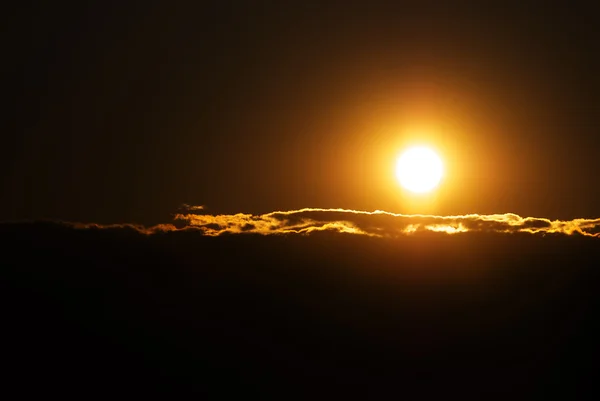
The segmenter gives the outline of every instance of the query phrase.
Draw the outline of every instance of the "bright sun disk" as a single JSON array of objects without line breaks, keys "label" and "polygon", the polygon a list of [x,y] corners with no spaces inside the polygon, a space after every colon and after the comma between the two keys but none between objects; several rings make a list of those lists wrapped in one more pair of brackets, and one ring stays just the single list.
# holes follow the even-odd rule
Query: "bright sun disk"
[{"label": "bright sun disk", "polygon": [[420,146],[407,149],[398,159],[396,167],[396,175],[401,186],[410,191],[416,193],[426,193],[438,186],[443,174],[443,163],[437,154],[429,148]]}]

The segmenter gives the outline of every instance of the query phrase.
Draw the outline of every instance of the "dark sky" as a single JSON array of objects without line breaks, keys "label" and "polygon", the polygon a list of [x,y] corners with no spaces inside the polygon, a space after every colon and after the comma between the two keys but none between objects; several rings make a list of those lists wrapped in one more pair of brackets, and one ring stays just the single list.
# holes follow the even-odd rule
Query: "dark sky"
[{"label": "dark sky", "polygon": [[362,210],[409,211],[393,178],[393,164],[404,143],[423,140],[438,149],[447,163],[447,178],[436,195],[435,214],[512,213],[528,216],[565,219],[600,216],[599,162],[600,156],[600,62],[597,23],[593,10],[574,5],[562,10],[542,7],[456,7],[423,5],[418,9],[372,3],[337,2],[326,5],[283,2],[217,2],[192,6],[174,2],[101,2],[65,6],[55,2],[29,2],[6,11],[3,24],[8,42],[3,49],[5,120],[0,181],[0,220],[48,218],[101,223],[126,222],[151,224],[167,221],[182,203],[206,205],[211,213],[259,213],[308,207],[337,207]]}]

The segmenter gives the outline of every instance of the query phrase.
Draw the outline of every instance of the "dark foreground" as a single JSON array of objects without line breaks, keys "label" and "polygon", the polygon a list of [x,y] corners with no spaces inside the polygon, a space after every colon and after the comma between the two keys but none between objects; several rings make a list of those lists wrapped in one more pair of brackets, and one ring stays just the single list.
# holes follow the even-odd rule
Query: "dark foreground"
[{"label": "dark foreground", "polygon": [[175,232],[145,236],[130,229],[78,230],[56,224],[1,224],[0,288],[2,307],[2,388],[23,395],[109,396],[198,395],[213,399],[234,396],[287,399],[501,399],[596,398],[600,393],[596,386],[599,331],[595,327],[600,315],[600,240],[581,237],[483,234],[427,235],[388,240],[327,233],[309,236],[269,237],[242,235],[208,238],[193,232]]}]

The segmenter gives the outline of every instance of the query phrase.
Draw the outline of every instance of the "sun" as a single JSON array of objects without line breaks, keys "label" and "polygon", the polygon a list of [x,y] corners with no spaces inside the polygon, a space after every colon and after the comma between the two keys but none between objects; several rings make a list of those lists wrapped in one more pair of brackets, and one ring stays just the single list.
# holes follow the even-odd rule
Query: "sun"
[{"label": "sun", "polygon": [[434,151],[427,147],[418,146],[409,148],[399,157],[396,167],[396,175],[399,182],[403,188],[415,193],[424,193],[429,192],[439,185],[443,174],[443,164],[441,159]]}]

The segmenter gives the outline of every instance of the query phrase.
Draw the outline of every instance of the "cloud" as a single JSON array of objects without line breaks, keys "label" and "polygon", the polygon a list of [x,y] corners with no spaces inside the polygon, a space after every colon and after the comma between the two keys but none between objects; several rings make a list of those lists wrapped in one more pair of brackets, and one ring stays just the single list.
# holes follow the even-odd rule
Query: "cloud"
[{"label": "cloud", "polygon": [[376,210],[372,212],[342,209],[303,208],[298,210],[279,211],[258,215],[240,213],[220,215],[185,213],[175,215],[176,220],[185,222],[188,228],[195,228],[210,236],[240,233],[256,233],[265,235],[276,234],[306,234],[317,231],[332,231],[378,237],[394,237],[422,232],[442,232],[450,234],[469,232],[552,234],[580,235],[600,238],[600,219],[576,219],[567,221],[530,217],[523,217],[512,213],[485,215],[475,214],[448,216],[424,215],[405,215]]},{"label": "cloud", "polygon": [[196,205],[182,204],[180,208],[180,209],[188,211],[204,210],[206,206],[202,205]]},{"label": "cloud", "polygon": [[172,231],[176,231],[177,229],[173,224],[159,224],[154,226],[146,227],[142,225],[125,223],[123,224],[109,224],[105,225],[94,223],[81,223],[57,222],[60,224],[77,229],[107,230],[129,230],[148,235]]},{"label": "cloud", "polygon": [[184,205],[184,213],[174,214],[174,224],[160,224],[148,227],[136,224],[111,224],[107,225],[91,223],[51,222],[77,229],[102,230],[123,230],[148,235],[179,231],[197,231],[208,236],[216,236],[228,234],[242,234],[246,233],[268,235],[308,234],[325,231],[385,238],[392,238],[428,232],[454,234],[479,232],[480,233],[527,233],[539,235],[577,235],[600,238],[600,219],[551,220],[546,218],[524,217],[512,213],[484,215],[474,214],[444,216],[415,214],[411,215],[399,214],[377,210],[372,212],[343,209],[305,208],[297,210],[279,211],[257,215],[243,213],[218,215],[194,213],[205,209],[204,207]]}]

